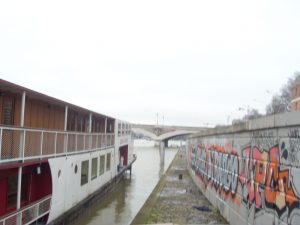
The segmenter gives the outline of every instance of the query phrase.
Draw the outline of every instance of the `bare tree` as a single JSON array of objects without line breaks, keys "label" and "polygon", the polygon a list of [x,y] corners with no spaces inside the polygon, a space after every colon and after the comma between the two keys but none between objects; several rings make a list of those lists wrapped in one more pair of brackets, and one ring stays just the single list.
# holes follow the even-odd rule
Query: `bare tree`
[{"label": "bare tree", "polygon": [[248,109],[246,114],[244,115],[243,120],[244,121],[255,119],[262,117],[262,113],[261,115],[257,109]]},{"label": "bare tree", "polygon": [[266,110],[266,114],[269,115],[280,113],[286,112],[290,111],[290,104],[285,102],[285,100],[283,100],[282,96],[278,95],[274,95],[272,98],[271,102],[267,105]]},{"label": "bare tree", "polygon": [[242,119],[233,119],[232,121],[232,125],[236,125],[241,124],[249,120],[255,119],[259,118],[263,116],[264,115],[260,114],[258,110],[253,108],[251,109],[248,108],[246,113],[243,117]]},{"label": "bare tree", "polygon": [[271,101],[266,107],[266,114],[269,115],[286,112],[289,112],[291,109],[291,91],[294,84],[296,80],[300,79],[300,72],[295,72],[293,76],[290,78],[288,80],[287,84],[283,85],[280,91],[280,93],[273,96]]}]

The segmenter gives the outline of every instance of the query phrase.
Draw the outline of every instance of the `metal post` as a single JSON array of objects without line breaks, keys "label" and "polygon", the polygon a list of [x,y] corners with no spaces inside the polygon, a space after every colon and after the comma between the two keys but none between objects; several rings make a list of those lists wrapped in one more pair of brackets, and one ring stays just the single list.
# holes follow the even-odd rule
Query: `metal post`
[{"label": "metal post", "polygon": [[69,134],[65,133],[65,148],[64,152],[67,153],[68,151],[68,135]]},{"label": "metal post", "polygon": [[89,128],[88,132],[90,133],[89,136],[89,149],[92,149],[92,142],[93,136],[91,135],[92,129],[92,113],[90,113],[89,116]]},{"label": "metal post", "polygon": [[20,115],[21,117],[20,122],[20,126],[23,127],[24,127],[24,122],[25,108],[26,94],[25,90],[22,95],[21,110],[21,115]]},{"label": "metal post", "polygon": [[57,131],[55,134],[55,138],[54,145],[55,143],[54,149],[54,153],[56,157],[57,147]]},{"label": "metal post", "polygon": [[86,138],[86,136],[87,135],[83,134],[84,139],[83,140],[83,150],[86,150],[86,144],[85,146],[86,140],[85,142]]},{"label": "metal post", "polygon": [[77,153],[78,149],[78,143],[77,139],[78,133],[76,133],[75,136],[75,150]]},{"label": "metal post", "polygon": [[21,152],[21,156],[24,162],[25,153],[25,149],[26,135],[26,131],[23,131],[22,135],[20,137],[21,141],[20,139],[20,149],[22,149]]},{"label": "metal post", "polygon": [[20,209],[21,203],[21,197],[20,199],[21,195],[21,185],[22,171],[22,167],[19,167],[18,170],[18,181],[17,196],[18,196],[17,201],[17,209]]},{"label": "metal post", "polygon": [[[18,178],[17,197],[17,210],[19,210],[21,206],[21,194],[22,176],[22,169],[21,165],[18,169]],[[25,110],[26,96],[26,92],[24,91],[22,95],[20,120],[20,127],[24,127],[24,120]],[[25,131],[23,131],[23,136],[21,133],[20,138],[20,143],[19,152],[19,156],[22,156],[22,160],[24,160],[25,140]],[[20,214],[17,219],[17,224],[20,225],[22,221],[21,220],[21,214]]]},{"label": "metal post", "polygon": [[[22,95],[21,105],[20,118],[20,127],[24,127],[24,120],[25,110],[26,96],[26,92],[24,91]],[[22,160],[24,160],[24,147],[25,147],[24,145],[25,139],[24,139],[22,133],[24,134],[25,130],[21,131],[20,135],[19,152],[19,157],[23,157]]]},{"label": "metal post", "polygon": [[92,113],[90,113],[89,116],[89,133],[91,133],[92,129]]},{"label": "metal post", "polygon": [[[22,167],[19,167],[18,170],[18,180],[17,195],[17,210],[19,210],[21,206],[21,191],[22,175]],[[21,217],[22,214],[19,214],[17,217],[17,225],[21,225],[22,224]]]},{"label": "metal post", "polygon": [[107,147],[107,116],[105,119],[105,131],[104,142],[104,146]]},{"label": "metal post", "polygon": [[[65,109],[65,113],[64,126],[64,130],[65,132],[67,131],[67,127],[68,113],[68,107],[66,104]],[[65,133],[64,134],[64,150],[65,154],[67,152],[68,144],[68,137],[67,133]]]},{"label": "metal post", "polygon": [[165,142],[163,141],[162,140],[159,144],[160,159],[161,164],[164,164],[165,158]]},{"label": "metal post", "polygon": [[65,109],[65,114],[64,127],[64,131],[68,130],[67,129],[67,125],[68,113],[68,107],[66,104]]},{"label": "metal post", "polygon": [[43,151],[43,146],[44,136],[44,132],[43,130],[41,136],[41,141],[40,152],[40,156],[42,159]]},{"label": "metal post", "polygon": [[106,135],[107,131],[107,116],[105,119],[105,130],[104,132]]},{"label": "metal post", "polygon": [[[96,136],[96,148],[99,148],[98,143],[98,139],[99,135],[97,133]],[[1,153],[1,147],[0,149],[0,153]],[[1,156],[2,155],[0,155],[0,156]]]}]

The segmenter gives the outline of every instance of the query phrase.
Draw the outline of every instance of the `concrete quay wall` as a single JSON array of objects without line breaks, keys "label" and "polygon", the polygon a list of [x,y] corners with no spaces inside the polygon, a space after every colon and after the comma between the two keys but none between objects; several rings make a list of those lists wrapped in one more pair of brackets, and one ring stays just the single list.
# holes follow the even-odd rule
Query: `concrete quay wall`
[{"label": "concrete quay wall", "polygon": [[190,137],[187,144],[187,157],[188,167],[193,180],[210,202],[216,207],[229,223],[233,225],[248,224],[266,225],[281,224],[300,224],[300,112],[287,113],[265,117],[235,126],[220,127],[199,133]]}]

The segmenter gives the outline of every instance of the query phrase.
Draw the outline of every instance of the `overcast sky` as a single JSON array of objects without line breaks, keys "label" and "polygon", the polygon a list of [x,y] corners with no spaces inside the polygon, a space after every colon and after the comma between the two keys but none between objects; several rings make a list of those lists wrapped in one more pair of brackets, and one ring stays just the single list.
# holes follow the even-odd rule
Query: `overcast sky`
[{"label": "overcast sky", "polygon": [[39,1],[1,1],[0,6],[0,77],[6,80],[95,111],[133,122],[142,123],[156,123],[156,113],[159,113],[159,123],[165,124],[199,126],[205,125],[226,124],[233,118],[240,118],[245,113],[237,108],[256,108],[263,113],[272,93],[278,92],[280,88],[295,71],[300,71],[300,1],[296,0],[245,1],[241,0],[216,0],[178,1],[174,0],[128,1],[89,1],[85,0],[79,1]]}]

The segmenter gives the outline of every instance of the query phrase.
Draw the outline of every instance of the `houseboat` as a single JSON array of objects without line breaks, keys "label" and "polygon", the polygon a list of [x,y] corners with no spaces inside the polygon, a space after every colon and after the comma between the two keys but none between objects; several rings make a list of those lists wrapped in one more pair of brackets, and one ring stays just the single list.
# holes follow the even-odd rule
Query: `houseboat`
[{"label": "houseboat", "polygon": [[0,225],[29,224],[45,224],[54,223],[59,218],[71,211],[87,199],[94,195],[103,187],[118,177],[128,169],[135,160],[131,138],[131,125],[126,122],[59,100],[4,80],[0,79]]}]

